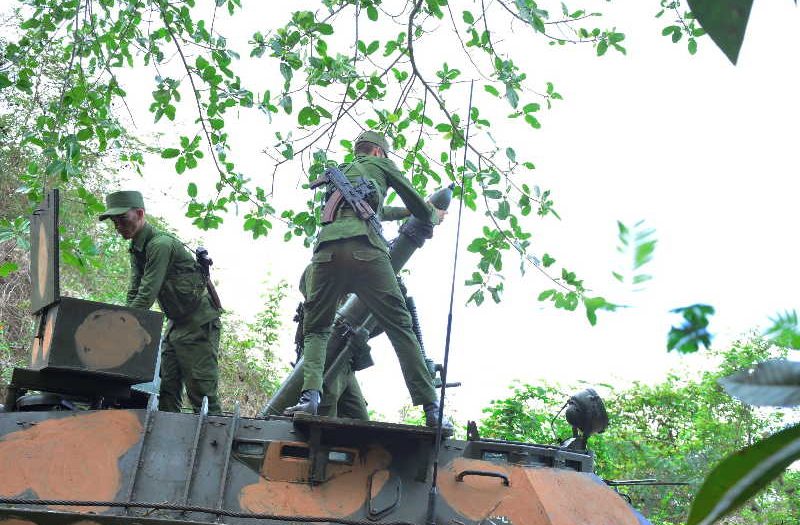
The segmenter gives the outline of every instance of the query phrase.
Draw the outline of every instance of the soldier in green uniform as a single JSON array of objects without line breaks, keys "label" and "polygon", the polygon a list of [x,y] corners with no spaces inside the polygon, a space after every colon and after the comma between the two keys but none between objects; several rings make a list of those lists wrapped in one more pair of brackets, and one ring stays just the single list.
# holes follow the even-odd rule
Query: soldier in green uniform
[{"label": "soldier in green uniform", "polygon": [[204,395],[208,398],[208,413],[220,413],[221,409],[217,395],[218,377],[217,359],[221,328],[220,311],[213,303],[208,293],[205,279],[195,258],[177,238],[156,229],[146,221],[143,198],[139,191],[118,191],[106,196],[106,211],[100,216],[100,220],[111,219],[118,233],[125,239],[130,240],[131,277],[127,295],[127,307],[149,309],[156,300],[169,321],[161,352],[159,410],[179,412],[182,406],[182,393],[184,385],[190,402],[195,411],[199,411]]},{"label": "soldier in green uniform", "polygon": [[[323,226],[318,236],[308,277],[308,294],[304,322],[304,379],[303,390],[298,404],[287,409],[286,413],[302,412],[317,414],[321,399],[326,347],[339,298],[347,293],[355,293],[375,317],[388,336],[398,357],[403,375],[414,405],[422,405],[428,426],[437,426],[440,408],[430,374],[424,362],[417,339],[412,330],[411,320],[390,262],[386,242],[348,206],[339,207],[334,221]],[[415,217],[433,224],[439,224],[441,215],[417,193],[391,160],[386,157],[389,147],[384,137],[378,133],[369,131],[361,134],[354,143],[356,159],[341,168],[351,182],[362,176],[371,182],[375,190],[369,201],[380,218],[387,189],[392,187]]]},{"label": "soldier in green uniform", "polygon": [[[356,419],[367,421],[369,417],[366,401],[362,393],[351,362],[346,364],[347,368],[333,380],[325,383],[325,395],[318,408],[319,415]],[[304,300],[307,300],[308,277],[311,264],[304,271],[300,279],[299,288]],[[298,330],[302,330],[302,316]],[[305,302],[300,307],[305,308]],[[337,307],[342,301],[341,299]]]}]

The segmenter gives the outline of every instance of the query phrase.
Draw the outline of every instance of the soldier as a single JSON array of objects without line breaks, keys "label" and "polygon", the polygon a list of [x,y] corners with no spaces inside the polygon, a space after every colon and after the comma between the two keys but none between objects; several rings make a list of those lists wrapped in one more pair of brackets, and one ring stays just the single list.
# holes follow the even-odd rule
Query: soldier
[{"label": "soldier", "polygon": [[[366,401],[361,390],[353,368],[355,355],[346,366],[346,370],[339,374],[329,382],[323,382],[325,393],[318,408],[318,414],[324,416],[356,419],[366,421],[370,419]],[[381,219],[385,221],[397,221],[407,218],[412,214],[406,207],[383,206]],[[298,346],[298,360],[301,356],[303,340],[303,327],[304,303],[301,302],[296,319],[299,323],[295,341]],[[308,275],[311,264],[304,271],[300,278],[299,289],[305,302],[307,299]],[[339,301],[337,308],[345,301],[346,297]],[[441,211],[439,217],[443,217],[446,211]]]},{"label": "soldier", "polygon": [[[325,416],[357,419],[365,421],[369,420],[369,415],[365,398],[364,398],[351,363],[347,363],[347,370],[340,374],[330,383],[325,383],[326,394],[318,408],[318,413]],[[298,360],[302,351],[302,334],[305,303],[301,303],[298,309],[298,333],[295,340],[298,345]],[[307,287],[310,264],[304,271],[300,279],[299,288],[304,300],[307,301]],[[341,304],[341,299],[336,306]]]},{"label": "soldier", "polygon": [[[424,362],[417,339],[412,330],[411,320],[390,261],[385,241],[347,206],[341,205],[332,223],[323,225],[317,239],[308,278],[308,294],[304,322],[304,348],[305,356],[303,389],[298,404],[287,409],[286,413],[302,412],[317,414],[320,403],[326,348],[338,300],[348,292],[355,293],[375,317],[388,336],[396,352],[413,405],[423,405],[427,426],[437,427],[440,408],[430,374]],[[445,214],[423,200],[386,154],[390,150],[385,139],[380,133],[366,131],[356,139],[354,149],[357,159],[341,168],[350,180],[363,177],[372,183],[374,191],[368,200],[380,218],[387,187],[393,187],[413,216],[433,224],[438,224]]]},{"label": "soldier", "polygon": [[146,221],[143,198],[139,191],[117,191],[106,196],[106,210],[98,219],[111,218],[118,233],[125,239],[130,240],[131,279],[127,295],[127,307],[149,309],[156,300],[169,321],[162,347],[160,377],[159,410],[180,412],[182,405],[182,392],[184,384],[190,401],[195,411],[199,411],[204,395],[208,398],[208,413],[220,413],[221,409],[217,398],[218,372],[217,359],[221,327],[220,310],[213,302],[207,290],[206,281],[196,260],[180,241],[171,235],[157,230]]}]

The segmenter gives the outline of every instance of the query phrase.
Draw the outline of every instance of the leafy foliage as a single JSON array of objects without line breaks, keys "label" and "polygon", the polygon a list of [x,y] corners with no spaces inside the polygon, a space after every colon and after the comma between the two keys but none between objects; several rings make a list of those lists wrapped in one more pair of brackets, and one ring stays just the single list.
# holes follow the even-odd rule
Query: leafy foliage
[{"label": "leafy foliage", "polygon": [[697,304],[689,306],[674,309],[670,312],[681,314],[684,321],[681,325],[672,327],[669,332],[667,347],[669,351],[676,350],[681,353],[691,353],[696,352],[701,344],[706,348],[709,348],[711,343],[711,335],[707,329],[709,322],[708,317],[714,314],[715,310],[712,306],[701,304]]},{"label": "leafy foliage", "polygon": [[[692,525],[698,524],[709,525],[740,507],[786,470],[791,464],[800,458],[800,425],[796,424],[777,432],[726,457],[705,480],[693,503],[688,523]],[[800,363],[779,359],[774,359],[759,363],[747,369],[719,380],[728,392],[748,403],[756,405],[771,405],[789,407],[800,405]]]},{"label": "leafy foliage", "polygon": [[235,403],[239,404],[242,415],[254,418],[277,387],[280,379],[285,375],[285,370],[276,366],[275,349],[281,328],[279,313],[288,289],[287,283],[281,282],[267,291],[263,310],[258,313],[254,321],[246,322],[232,314],[226,314],[223,319],[223,330],[220,344],[219,363],[220,378],[219,387],[219,396],[224,410],[232,411]]},{"label": "leafy foliage", "polygon": [[764,335],[770,338],[777,345],[795,349],[800,349],[800,324],[798,324],[798,316],[796,310],[792,310],[791,312],[787,311],[769,319],[773,324],[765,331]]},{"label": "leafy foliage", "polygon": [[637,286],[653,278],[650,274],[636,272],[652,260],[657,241],[654,237],[655,229],[643,227],[645,221],[638,221],[632,226],[628,226],[617,220],[619,244],[617,251],[624,256],[628,264],[618,272],[611,272],[619,282]]},{"label": "leafy foliage", "polygon": [[698,25],[693,11],[682,9],[682,0],[660,0],[661,9],[655,14],[656,18],[661,18],[666,14],[673,17],[671,23],[662,29],[662,35],[670,38],[673,43],[678,43],[686,36],[688,52],[693,55],[697,52],[697,39],[707,33],[706,30]]},{"label": "leafy foliage", "polygon": [[742,505],[783,472],[787,467],[800,458],[800,424],[786,428],[733,454],[720,463],[708,476],[696,497],[687,522],[688,525],[710,525]]},{"label": "leafy foliage", "polygon": [[711,0],[687,0],[691,10],[711,37],[715,44],[722,50],[732,63],[736,64],[745,33],[746,28],[753,2],[753,0],[728,0],[722,5],[718,2]]},{"label": "leafy foliage", "polygon": [[[662,481],[688,481],[697,484],[722,458],[740,448],[753,444],[764,432],[781,427],[794,416],[780,412],[757,411],[730,398],[719,387],[717,380],[734,371],[782,353],[760,338],[735,343],[725,352],[710,351],[719,365],[710,365],[716,370],[696,371],[676,370],[658,384],[635,383],[626,389],[610,390],[603,395],[611,422],[605,433],[592,437],[588,446],[595,452],[598,474],[607,479],[638,479],[655,478]],[[480,435],[494,438],[556,444],[572,434],[563,417],[551,421],[570,395],[586,385],[575,385],[569,388],[544,383],[536,385],[516,384],[509,397],[491,402],[480,425]],[[730,524],[751,523],[778,525],[792,522],[800,508],[795,495],[800,488],[800,476],[790,471],[781,476],[747,506],[739,509],[730,519]],[[625,487],[634,504],[655,525],[674,525],[686,523],[695,487]]]},{"label": "leafy foliage", "polygon": [[[455,193],[472,211],[481,208],[487,220],[469,247],[478,256],[470,302],[502,299],[504,262],[510,252],[518,254],[522,268],[533,265],[559,287],[551,296],[555,306],[571,310],[583,302],[589,322],[596,323],[596,311],[615,307],[600,297],[588,297],[584,287],[568,283],[566,268],[552,276],[531,248],[531,218],[559,217],[550,194],[529,180],[535,163],[492,138],[488,109],[509,111],[506,125],[514,125],[523,133],[535,133],[547,118],[542,114],[563,98],[551,81],[529,78],[514,60],[516,50],[495,38],[497,29],[522,26],[535,40],[555,46],[582,44],[593,47],[599,57],[612,50],[624,54],[625,35],[612,26],[595,24],[603,14],[552,2],[553,10],[532,0],[488,3],[455,13],[447,0],[384,1],[364,0],[321,0],[316,11],[298,9],[281,25],[253,33],[248,50],[231,48],[217,19],[246,16],[239,0],[214,3],[213,10],[192,1],[134,0],[21,0],[24,16],[18,26],[18,38],[4,46],[0,93],[36,99],[43,85],[53,94],[31,112],[34,124],[21,143],[35,152],[21,177],[20,189],[33,203],[41,200],[41,188],[84,178],[88,160],[114,152],[125,165],[140,171],[145,157],[126,137],[124,120],[118,112],[126,107],[126,89],[118,76],[122,68],[151,68],[155,72],[149,108],[155,122],[169,126],[188,105],[197,121],[193,130],[160,149],[161,158],[173,160],[176,175],[197,177],[202,163],[213,169],[215,181],[211,186],[187,180],[187,214],[200,229],[218,228],[229,208],[244,213],[244,228],[257,238],[271,232],[277,220],[286,226],[284,238],[301,237],[307,245],[319,227],[318,196],[307,199],[305,209],[280,208],[273,200],[274,181],[282,166],[301,166],[308,181],[316,179],[341,145],[345,160],[352,154],[352,143],[337,136],[355,134],[342,123],[356,115],[366,115],[358,127],[382,130],[390,137],[397,158],[419,191],[427,192],[451,181],[459,184]],[[273,159],[273,181],[247,174],[235,164],[229,128],[235,113],[253,110],[265,115],[276,141],[265,151]],[[277,85],[247,87],[237,72],[242,54],[252,61],[263,60],[280,75]],[[468,115],[457,114],[463,98],[453,87],[472,78],[481,78],[482,88]],[[417,55],[445,55],[444,48],[452,50],[452,60],[422,64]],[[456,152],[466,147],[472,160],[459,167]],[[59,69],[40,57],[49,55],[57,57]],[[474,129],[467,143],[466,126]],[[451,35],[442,24],[453,25]]]}]

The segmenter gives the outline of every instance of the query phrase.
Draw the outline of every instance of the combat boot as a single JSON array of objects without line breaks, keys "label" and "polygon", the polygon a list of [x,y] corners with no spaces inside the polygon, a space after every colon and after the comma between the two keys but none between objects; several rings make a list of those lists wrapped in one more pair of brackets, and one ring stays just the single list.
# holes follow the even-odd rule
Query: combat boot
[{"label": "combat boot", "polygon": [[292,415],[299,412],[305,413],[313,415],[317,415],[321,399],[321,392],[318,390],[304,390],[302,392],[297,405],[288,408],[284,410],[284,415]]},{"label": "combat boot", "polygon": [[[423,405],[423,409],[425,416],[425,423],[427,427],[435,428],[438,426],[439,416],[441,409],[438,401],[434,401],[434,402]],[[452,435],[454,430],[452,424],[442,417],[442,433],[447,436]]]}]

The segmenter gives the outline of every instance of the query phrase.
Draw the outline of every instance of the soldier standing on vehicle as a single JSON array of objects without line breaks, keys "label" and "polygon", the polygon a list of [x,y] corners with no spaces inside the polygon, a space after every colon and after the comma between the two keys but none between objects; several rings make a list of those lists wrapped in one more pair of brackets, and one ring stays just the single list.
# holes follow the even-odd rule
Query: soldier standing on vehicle
[{"label": "soldier standing on vehicle", "polygon": [[[341,204],[330,222],[323,225],[318,236],[308,276],[308,300],[306,304],[304,323],[304,385],[298,404],[285,410],[288,415],[299,411],[316,415],[321,399],[326,348],[338,301],[346,293],[355,293],[363,302],[387,334],[396,352],[413,405],[423,405],[427,426],[437,427],[440,408],[430,373],[426,366],[417,340],[412,330],[411,318],[398,285],[395,272],[391,265],[385,239],[348,205]],[[357,159],[341,168],[347,179],[354,183],[363,178],[372,186],[372,191],[365,199],[379,219],[388,186],[393,188],[412,214],[421,220],[437,225],[445,215],[423,200],[386,154],[390,150],[385,139],[380,133],[366,131],[356,139],[354,149]],[[336,194],[329,184],[329,200]]]},{"label": "soldier standing on vehicle", "polygon": [[204,395],[208,398],[208,413],[221,413],[217,395],[218,381],[218,354],[221,326],[220,318],[221,309],[208,292],[206,279],[198,262],[180,241],[171,235],[157,230],[146,221],[143,197],[138,191],[117,191],[106,196],[106,211],[100,215],[99,220],[111,219],[119,235],[130,241],[131,276],[126,305],[133,308],[150,309],[156,300],[169,321],[161,352],[159,410],[180,412],[182,405],[182,393],[184,385],[190,402],[195,411],[199,411]]},{"label": "soldier standing on vehicle", "polygon": [[[325,383],[325,397],[318,407],[318,413],[325,416],[355,419],[366,421],[370,419],[366,401],[362,393],[353,368],[352,363],[348,363],[346,369],[329,383]],[[307,301],[308,278],[311,265],[309,264],[303,272],[300,279],[299,290],[303,297],[304,302],[299,305],[296,319],[298,322],[297,333],[294,341],[299,344],[297,349],[299,361],[303,351],[303,327],[305,307],[305,301]],[[340,298],[337,307],[342,304],[345,298]]]}]

